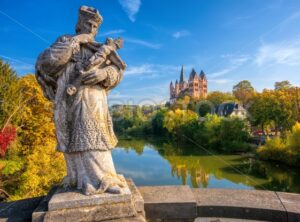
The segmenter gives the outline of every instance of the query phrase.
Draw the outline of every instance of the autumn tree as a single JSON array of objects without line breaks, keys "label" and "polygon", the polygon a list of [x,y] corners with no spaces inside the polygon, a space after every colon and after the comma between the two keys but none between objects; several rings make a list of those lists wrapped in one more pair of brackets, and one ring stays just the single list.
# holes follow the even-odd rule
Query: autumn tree
[{"label": "autumn tree", "polygon": [[211,102],[216,106],[217,106],[225,102],[233,101],[237,100],[236,99],[231,93],[218,91],[213,91],[209,93],[207,97],[207,100]]},{"label": "autumn tree", "polygon": [[275,90],[287,90],[291,88],[292,86],[290,82],[286,80],[285,81],[275,82]]},{"label": "autumn tree", "polygon": [[253,96],[254,96],[255,92],[254,88],[248,80],[244,80],[233,86],[233,95],[244,105],[246,105]]},{"label": "autumn tree", "polygon": [[20,109],[21,107],[20,89],[18,85],[18,78],[16,72],[11,68],[9,64],[4,62],[0,59],[0,130],[4,130],[6,126],[10,123],[12,119]]},{"label": "autumn tree", "polygon": [[251,101],[251,107],[249,108],[250,114],[250,119],[254,125],[260,125],[263,131],[267,124],[273,123],[275,128],[276,132],[280,130],[281,131],[290,129],[295,122],[297,118],[297,113],[295,107],[295,102],[293,98],[292,94],[287,91],[283,90],[265,90],[261,93],[258,93]]},{"label": "autumn tree", "polygon": [[173,111],[172,110],[167,113],[164,118],[164,126],[169,132],[174,133],[177,137],[180,136],[180,127],[185,124],[194,120],[196,120],[198,119],[198,115],[194,112],[189,110],[185,110],[175,109],[177,110]]},{"label": "autumn tree", "polygon": [[9,150],[8,157],[9,162],[3,167],[4,172],[13,172],[9,168],[16,168],[16,163],[24,163],[20,167],[18,164],[18,173],[14,169],[13,173],[18,174],[18,188],[11,195],[11,199],[17,199],[38,196],[46,194],[54,183],[60,182],[65,172],[65,166],[62,154],[56,151],[56,143],[53,119],[52,103],[45,99],[41,89],[36,80],[34,75],[26,75],[18,79],[18,91],[22,94],[21,101],[21,111],[17,113],[11,122],[18,127],[17,142],[13,148]]}]

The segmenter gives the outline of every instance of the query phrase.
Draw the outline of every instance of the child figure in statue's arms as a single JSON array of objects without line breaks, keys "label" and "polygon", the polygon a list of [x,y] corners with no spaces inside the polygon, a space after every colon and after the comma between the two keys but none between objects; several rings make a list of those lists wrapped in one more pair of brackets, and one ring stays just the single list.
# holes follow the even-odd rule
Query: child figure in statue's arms
[{"label": "child figure in statue's arms", "polygon": [[123,40],[120,38],[117,39],[107,38],[105,44],[101,45],[99,48],[91,58],[83,63],[82,62],[76,64],[76,68],[79,72],[79,76],[67,87],[67,93],[72,96],[72,95],[76,94],[78,88],[82,83],[82,76],[86,74],[92,69],[97,66],[101,66],[104,62],[108,65],[112,63],[118,67],[119,69],[124,70],[126,66],[126,65],[121,59],[117,53],[116,49],[117,50],[123,47]]}]

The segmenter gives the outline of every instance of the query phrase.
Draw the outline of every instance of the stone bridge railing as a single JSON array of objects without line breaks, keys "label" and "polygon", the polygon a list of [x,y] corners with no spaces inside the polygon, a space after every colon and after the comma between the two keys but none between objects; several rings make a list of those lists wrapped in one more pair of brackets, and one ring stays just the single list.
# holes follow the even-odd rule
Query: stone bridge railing
[{"label": "stone bridge railing", "polygon": [[[215,189],[190,188],[187,186],[150,186],[136,187],[131,179],[127,181],[133,196],[137,211],[146,216],[147,221],[196,221],[200,222],[245,221],[249,220],[251,221],[300,222],[300,194],[267,191],[249,190]],[[43,216],[47,210],[49,199],[41,197],[6,203],[0,203],[0,222],[5,221],[21,222],[26,221],[33,221],[35,222],[42,221]],[[129,219],[125,220],[113,220],[110,222],[140,221]],[[223,219],[225,218],[233,218],[231,219]]]}]

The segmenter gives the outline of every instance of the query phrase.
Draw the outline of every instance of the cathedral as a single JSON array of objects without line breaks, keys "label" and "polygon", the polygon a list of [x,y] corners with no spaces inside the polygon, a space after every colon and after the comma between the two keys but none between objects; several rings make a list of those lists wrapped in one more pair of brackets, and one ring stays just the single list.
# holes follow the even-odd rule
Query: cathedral
[{"label": "cathedral", "polygon": [[206,98],[207,96],[207,81],[205,73],[201,70],[199,74],[199,76],[193,68],[191,72],[188,81],[189,82],[185,81],[185,76],[183,67],[182,66],[180,76],[180,80],[178,83],[177,79],[174,86],[172,81],[170,84],[170,102],[175,102],[177,98],[181,97],[185,95],[189,95],[191,98],[195,99]]}]

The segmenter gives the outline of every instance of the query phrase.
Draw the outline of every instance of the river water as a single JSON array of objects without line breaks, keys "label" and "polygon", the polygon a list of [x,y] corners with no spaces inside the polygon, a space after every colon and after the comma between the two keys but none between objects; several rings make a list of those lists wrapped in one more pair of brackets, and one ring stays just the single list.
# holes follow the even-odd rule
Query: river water
[{"label": "river water", "polygon": [[113,158],[118,172],[133,179],[136,185],[188,185],[195,188],[201,187],[208,188],[258,189],[261,190],[270,190],[300,193],[300,168],[291,168],[273,163],[260,161],[245,156],[239,155],[212,154],[212,151],[204,150],[200,147],[189,145],[179,145],[173,144],[162,139],[155,138],[146,140],[138,139],[124,140],[120,140],[118,146],[113,152]]}]

